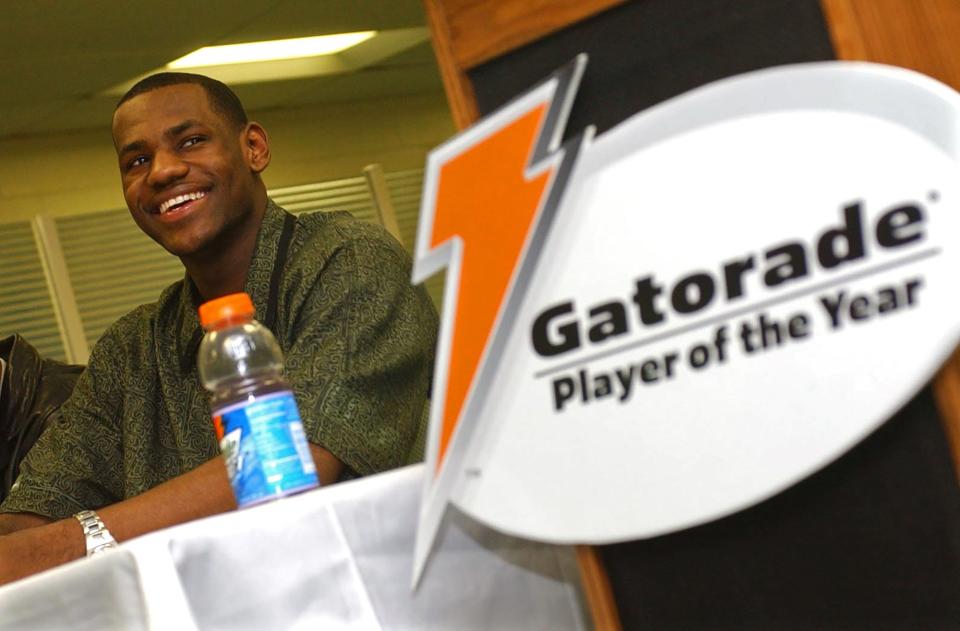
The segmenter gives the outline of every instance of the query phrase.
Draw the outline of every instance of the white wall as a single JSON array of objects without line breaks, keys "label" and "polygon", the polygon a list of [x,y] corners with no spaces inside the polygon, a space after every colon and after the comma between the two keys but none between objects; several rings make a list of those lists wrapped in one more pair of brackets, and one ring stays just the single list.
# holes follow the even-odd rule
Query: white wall
[{"label": "white wall", "polygon": [[[250,113],[250,117],[264,124],[272,141],[273,161],[264,177],[268,188],[286,186],[359,175],[366,164],[379,161],[387,171],[422,167],[427,151],[453,134],[455,130],[443,94],[429,94]],[[102,130],[0,140],[0,223],[28,219],[36,214],[63,215],[124,207],[108,121]]]}]

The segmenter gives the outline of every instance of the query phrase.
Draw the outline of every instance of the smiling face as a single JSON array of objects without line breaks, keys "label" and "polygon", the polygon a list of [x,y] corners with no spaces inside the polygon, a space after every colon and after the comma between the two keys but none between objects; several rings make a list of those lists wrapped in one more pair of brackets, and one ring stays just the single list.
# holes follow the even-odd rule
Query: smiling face
[{"label": "smiling face", "polygon": [[114,115],[113,130],[125,200],[134,220],[145,233],[170,252],[184,260],[214,258],[231,250],[230,243],[248,243],[254,239],[266,204],[266,194],[259,174],[269,163],[269,148],[265,131],[254,122],[238,128],[212,108],[204,88],[199,85],[187,83],[161,87],[141,94],[120,105]]}]

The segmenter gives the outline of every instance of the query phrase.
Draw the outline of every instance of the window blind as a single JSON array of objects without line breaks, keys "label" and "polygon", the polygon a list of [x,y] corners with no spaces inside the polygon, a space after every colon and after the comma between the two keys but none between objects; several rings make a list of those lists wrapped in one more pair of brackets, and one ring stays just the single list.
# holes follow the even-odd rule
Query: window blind
[{"label": "window blind", "polygon": [[291,212],[298,214],[303,212],[344,210],[350,212],[355,218],[374,223],[378,223],[375,207],[365,180],[362,176],[351,178],[272,189],[268,191],[269,196],[279,205]]},{"label": "window blind", "polygon": [[91,348],[107,327],[120,317],[139,305],[155,301],[163,288],[183,277],[184,272],[179,260],[173,257],[140,231],[125,208],[57,218],[56,225],[86,338]]},{"label": "window blind", "polygon": [[0,338],[19,333],[45,357],[61,360],[65,360],[65,352],[51,298],[30,222],[25,221],[0,225]]}]

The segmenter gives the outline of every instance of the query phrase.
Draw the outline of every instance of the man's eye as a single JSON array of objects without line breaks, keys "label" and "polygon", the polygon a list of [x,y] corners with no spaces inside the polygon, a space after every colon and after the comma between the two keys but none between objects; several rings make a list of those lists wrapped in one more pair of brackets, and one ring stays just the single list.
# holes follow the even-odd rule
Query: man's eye
[{"label": "man's eye", "polygon": [[145,156],[137,156],[128,162],[128,169],[132,169],[146,163],[147,160]]},{"label": "man's eye", "polygon": [[192,136],[183,141],[182,146],[187,147],[195,145],[203,141],[205,137],[199,136]]}]

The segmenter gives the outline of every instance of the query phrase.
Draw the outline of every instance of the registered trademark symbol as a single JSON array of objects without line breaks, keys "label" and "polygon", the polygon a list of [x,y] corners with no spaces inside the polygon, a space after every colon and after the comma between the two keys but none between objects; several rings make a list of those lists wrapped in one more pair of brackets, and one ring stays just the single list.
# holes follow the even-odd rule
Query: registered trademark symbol
[{"label": "registered trademark symbol", "polygon": [[936,202],[938,201],[940,196],[938,191],[937,190],[933,190],[928,193],[928,198],[930,202]]}]

